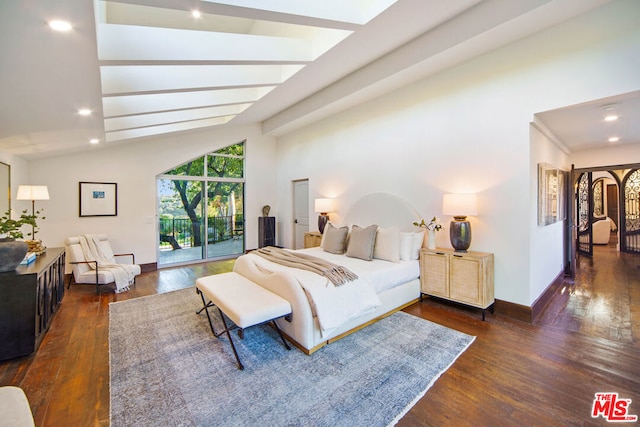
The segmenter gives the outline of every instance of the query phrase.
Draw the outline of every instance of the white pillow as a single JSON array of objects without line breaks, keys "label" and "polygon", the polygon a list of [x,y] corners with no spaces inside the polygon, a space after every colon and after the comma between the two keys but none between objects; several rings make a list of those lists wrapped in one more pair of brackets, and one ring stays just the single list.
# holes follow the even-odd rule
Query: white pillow
[{"label": "white pillow", "polygon": [[414,232],[400,232],[400,248],[399,252],[400,260],[407,261],[411,260],[411,251],[413,244],[413,240]]},{"label": "white pillow", "polygon": [[423,247],[425,232],[424,230],[414,233],[412,242],[411,255],[410,259],[413,260],[417,260],[419,259],[420,249]]},{"label": "white pillow", "polygon": [[373,258],[385,260],[393,262],[398,262],[400,258],[400,236],[398,228],[394,226],[387,228],[378,228],[375,240]]}]

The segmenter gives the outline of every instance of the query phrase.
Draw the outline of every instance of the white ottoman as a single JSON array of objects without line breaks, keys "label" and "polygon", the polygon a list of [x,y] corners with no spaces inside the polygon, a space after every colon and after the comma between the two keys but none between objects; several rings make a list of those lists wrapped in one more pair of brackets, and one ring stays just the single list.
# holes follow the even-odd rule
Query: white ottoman
[{"label": "white ottoman", "polygon": [[[225,333],[228,337],[238,364],[239,369],[244,369],[237,352],[230,333],[231,327],[227,326],[224,314],[239,328],[240,339],[244,337],[243,330],[249,327],[268,322],[272,322],[286,348],[290,349],[276,323],[276,319],[287,316],[291,314],[291,306],[288,301],[240,275],[234,272],[230,272],[201,278],[196,281],[196,288],[202,299],[203,304],[213,335],[217,337]],[[214,329],[208,309],[214,306],[218,308],[225,329],[217,333]],[[204,298],[208,298],[209,302]]]},{"label": "white ottoman", "polygon": [[12,386],[4,386],[0,388],[0,427],[35,427],[35,424],[28,400],[24,392],[21,388]]}]

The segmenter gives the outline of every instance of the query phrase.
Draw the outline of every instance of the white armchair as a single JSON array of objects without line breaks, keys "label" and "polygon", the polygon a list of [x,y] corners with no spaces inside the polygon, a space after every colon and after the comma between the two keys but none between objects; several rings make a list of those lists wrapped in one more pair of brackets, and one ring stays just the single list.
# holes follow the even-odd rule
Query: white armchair
[{"label": "white armchair", "polygon": [[608,218],[601,220],[597,221],[592,224],[593,244],[603,244],[605,245],[609,243],[610,236],[612,228],[611,220]]},{"label": "white armchair", "polygon": [[[65,239],[66,256],[68,261],[72,268],[72,275],[69,281],[68,288],[71,286],[72,279],[78,284],[96,284],[96,293],[99,293],[99,286],[115,283],[118,270],[122,270],[132,276],[135,284],[135,277],[141,273],[141,267],[135,264],[135,257],[133,253],[119,254],[114,254],[106,235],[101,234],[95,236],[98,248],[108,261],[108,264],[118,264],[114,267],[102,267],[97,261],[86,259],[80,241],[80,236],[70,237]],[[116,263],[116,257],[121,258],[126,257],[125,261],[130,261],[127,263]]]}]

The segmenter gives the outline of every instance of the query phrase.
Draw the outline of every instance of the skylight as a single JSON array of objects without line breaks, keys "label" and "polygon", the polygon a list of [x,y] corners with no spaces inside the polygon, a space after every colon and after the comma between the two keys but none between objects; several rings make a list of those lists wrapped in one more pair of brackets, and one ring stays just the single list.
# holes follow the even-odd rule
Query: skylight
[{"label": "skylight", "polygon": [[204,1],[199,4],[200,17],[195,18],[190,8],[176,9],[182,2],[175,2],[166,7],[152,7],[126,2],[96,0],[96,26],[103,98],[103,108],[107,141],[111,141],[226,124],[254,103],[346,38],[356,29],[389,7],[396,0],[325,0],[321,2],[263,0],[257,1],[243,0]]}]

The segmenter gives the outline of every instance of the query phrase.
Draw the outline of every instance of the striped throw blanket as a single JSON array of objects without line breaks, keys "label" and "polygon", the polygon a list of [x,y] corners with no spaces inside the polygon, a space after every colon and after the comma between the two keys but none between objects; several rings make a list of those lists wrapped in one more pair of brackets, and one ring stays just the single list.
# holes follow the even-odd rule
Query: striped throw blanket
[{"label": "striped throw blanket", "polygon": [[252,252],[272,262],[290,267],[311,271],[327,278],[336,286],[341,286],[348,282],[358,279],[358,276],[344,266],[337,265],[317,257],[312,256],[274,247],[265,247]]}]

